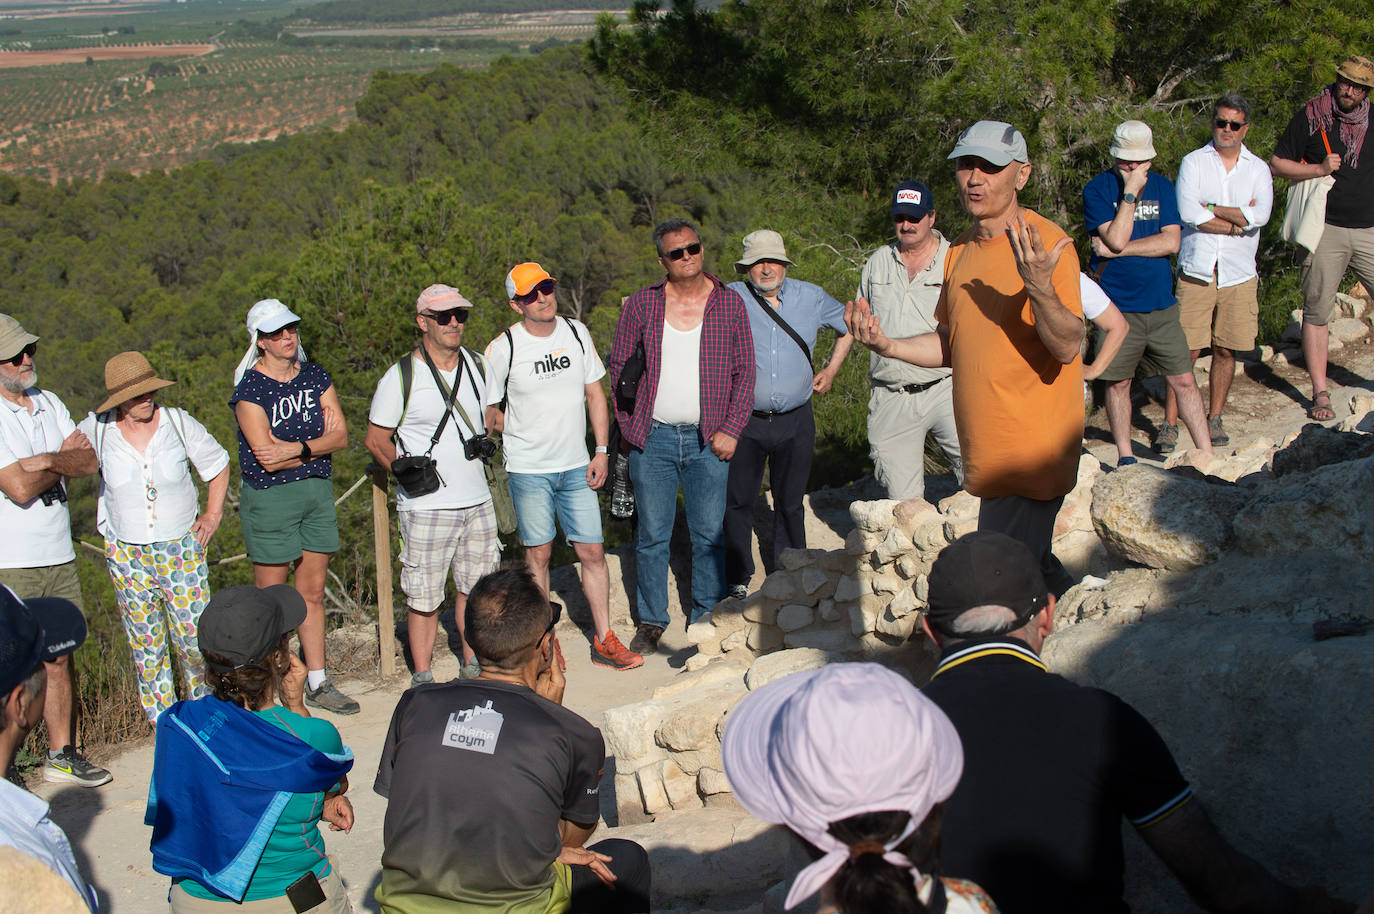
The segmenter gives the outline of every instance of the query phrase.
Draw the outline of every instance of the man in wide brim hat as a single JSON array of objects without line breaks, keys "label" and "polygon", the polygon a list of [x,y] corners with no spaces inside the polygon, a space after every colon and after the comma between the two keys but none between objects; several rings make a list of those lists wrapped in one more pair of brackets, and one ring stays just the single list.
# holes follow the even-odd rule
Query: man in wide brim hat
[{"label": "man in wide brim hat", "polygon": [[176,382],[158,378],[147,358],[139,351],[125,351],[109,359],[105,366],[105,384],[108,396],[96,409],[97,414],[116,408],[142,395],[174,385]]},{"label": "man in wide brim hat", "polygon": [[1329,325],[1335,313],[1334,302],[1349,266],[1367,288],[1374,288],[1374,140],[1369,133],[1371,105],[1369,95],[1374,86],[1374,60],[1351,54],[1336,68],[1337,79],[1298,110],[1277,142],[1270,163],[1273,175],[1294,183],[1330,177],[1331,183],[1326,195],[1321,237],[1304,261],[1301,274],[1303,296],[1302,345],[1305,366],[1311,378],[1313,395],[1308,417],[1320,421],[1337,418],[1328,384]]}]

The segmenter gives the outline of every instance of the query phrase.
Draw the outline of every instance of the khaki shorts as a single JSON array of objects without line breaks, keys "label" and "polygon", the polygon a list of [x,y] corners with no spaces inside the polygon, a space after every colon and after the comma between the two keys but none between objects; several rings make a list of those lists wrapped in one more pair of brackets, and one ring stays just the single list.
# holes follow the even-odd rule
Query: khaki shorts
[{"label": "khaki shorts", "polygon": [[1112,382],[1129,380],[1135,377],[1142,378],[1179,375],[1192,371],[1189,347],[1180,324],[1180,308],[1175,304],[1165,308],[1147,312],[1121,312],[1129,327],[1129,331],[1117,355],[1100,376],[1103,381]]},{"label": "khaki shorts", "polygon": [[1185,274],[1179,274],[1175,295],[1181,310],[1181,320],[1189,349],[1196,351],[1214,345],[1238,352],[1247,352],[1255,348],[1258,332],[1258,278],[1254,277],[1240,284],[1218,289],[1215,278],[1206,282]]},{"label": "khaki shorts", "polygon": [[1348,267],[1351,267],[1367,288],[1374,288],[1374,228],[1353,229],[1326,225],[1317,249],[1309,254],[1302,266],[1301,278],[1304,297],[1303,321],[1305,325],[1326,326],[1333,315],[1335,297]]},{"label": "khaki shorts", "polygon": [[62,564],[29,568],[16,568],[0,569],[0,584],[8,587],[22,600],[51,597],[69,600],[85,612],[75,560]]}]

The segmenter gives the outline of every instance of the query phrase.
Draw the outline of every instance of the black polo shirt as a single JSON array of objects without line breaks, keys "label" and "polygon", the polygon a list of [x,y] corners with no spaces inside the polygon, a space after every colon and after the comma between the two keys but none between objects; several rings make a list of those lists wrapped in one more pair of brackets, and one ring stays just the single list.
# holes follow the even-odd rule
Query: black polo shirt
[{"label": "black polo shirt", "polygon": [[384,822],[383,875],[377,899],[398,910],[429,910],[432,898],[511,911],[542,910],[555,880],[551,865],[562,849],[558,820],[590,825],[599,819],[599,781],[605,746],[599,730],[578,715],[520,685],[478,679],[420,686],[404,693],[395,709],[381,757],[374,790],[389,800]]},{"label": "black polo shirt", "polygon": [[1036,653],[1020,640],[1005,637],[961,642],[946,651],[932,681],[922,691],[949,715],[964,745],[964,774],[947,805],[942,832],[941,873],[977,882],[992,897],[1003,914],[1128,912],[1123,892],[1122,817],[1142,829],[1172,813],[1191,797],[1190,789],[1157,731],[1137,712],[1110,692],[1077,685],[1048,672]]}]

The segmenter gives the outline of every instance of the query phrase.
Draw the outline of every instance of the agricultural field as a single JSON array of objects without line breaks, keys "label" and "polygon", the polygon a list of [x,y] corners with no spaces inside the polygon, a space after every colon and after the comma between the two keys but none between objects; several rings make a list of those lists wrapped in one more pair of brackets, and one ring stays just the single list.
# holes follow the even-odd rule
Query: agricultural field
[{"label": "agricultural field", "polygon": [[580,41],[593,31],[595,14],[575,11],[459,15],[438,23],[395,23],[393,28],[277,29],[297,4],[288,0],[246,3],[114,4],[108,7],[20,7],[0,4],[0,171],[57,181],[68,178],[98,179],[111,170],[139,174],[207,158],[219,144],[256,142],[314,129],[342,129],[355,119],[354,105],[378,70],[425,71],[443,64],[481,68],[503,53],[519,57],[543,46]]}]

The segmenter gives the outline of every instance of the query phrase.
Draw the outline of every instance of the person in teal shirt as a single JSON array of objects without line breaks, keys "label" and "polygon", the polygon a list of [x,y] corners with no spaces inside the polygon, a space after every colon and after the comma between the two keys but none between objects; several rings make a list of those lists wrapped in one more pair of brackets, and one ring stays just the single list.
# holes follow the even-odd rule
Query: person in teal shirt
[{"label": "person in teal shirt", "polygon": [[[300,744],[270,736],[290,751],[316,751],[331,759],[352,758],[333,724],[311,717],[303,702],[306,667],[287,645],[290,634],[305,616],[304,601],[292,587],[281,585],[262,589],[248,586],[228,588],[216,594],[202,617],[198,635],[212,696],[186,705],[227,702],[251,712],[254,718],[295,737]],[[331,785],[326,780],[319,791],[290,793],[284,805],[269,807],[276,817],[236,911],[272,914],[309,910],[327,914],[352,914],[344,885],[330,863],[318,825],[322,818],[335,830],[349,831],[355,818],[347,796],[347,778],[345,774]],[[170,898],[172,914],[196,914],[221,911],[236,901],[193,877],[174,878]],[[158,804],[176,802],[160,779],[154,765]],[[198,734],[212,751],[214,744],[201,723]],[[183,728],[194,719],[185,708],[175,708],[184,714]],[[316,905],[307,908],[296,906],[313,896]],[[219,778],[219,771],[207,765],[203,773]],[[223,710],[212,705],[200,712]],[[234,726],[246,723],[231,717]]]}]

